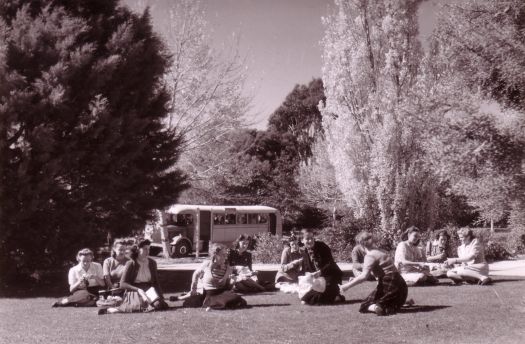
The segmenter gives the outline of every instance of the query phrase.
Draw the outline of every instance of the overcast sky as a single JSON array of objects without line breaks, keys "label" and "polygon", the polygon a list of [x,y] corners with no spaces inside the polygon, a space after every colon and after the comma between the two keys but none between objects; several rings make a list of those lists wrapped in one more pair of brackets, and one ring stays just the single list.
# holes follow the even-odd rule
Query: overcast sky
[{"label": "overcast sky", "polygon": [[[253,110],[249,118],[257,128],[264,129],[269,116],[281,103],[296,84],[308,83],[312,78],[321,77],[321,54],[320,41],[323,35],[321,17],[326,16],[333,7],[333,0],[203,0],[206,18],[209,24],[214,45],[219,48],[235,34],[240,34],[240,53],[248,59],[248,81],[245,94],[253,95]],[[169,4],[176,0],[126,0],[125,3],[146,4],[150,6],[154,24],[167,20]],[[422,38],[428,36],[434,24],[434,15],[437,0],[428,0],[421,6],[419,19]]]}]

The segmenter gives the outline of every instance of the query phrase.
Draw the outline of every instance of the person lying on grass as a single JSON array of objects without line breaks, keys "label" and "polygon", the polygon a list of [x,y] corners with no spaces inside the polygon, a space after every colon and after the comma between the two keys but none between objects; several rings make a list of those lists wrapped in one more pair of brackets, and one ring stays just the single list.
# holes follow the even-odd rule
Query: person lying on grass
[{"label": "person lying on grass", "polygon": [[492,281],[488,276],[489,272],[489,268],[485,258],[484,248],[482,243],[475,237],[471,229],[467,228],[463,228],[458,231],[458,234],[461,244],[458,248],[458,258],[451,258],[447,259],[447,264],[451,266],[455,264],[461,264],[461,265],[447,272],[447,277],[453,280],[456,284],[460,284],[464,281],[471,282],[476,282],[480,285],[489,285]]},{"label": "person lying on grass", "polygon": [[340,286],[341,293],[367,280],[370,274],[374,274],[378,281],[376,289],[364,300],[360,307],[360,312],[373,312],[380,316],[396,313],[404,304],[407,298],[408,290],[406,283],[396,268],[392,259],[388,254],[380,250],[376,247],[375,240],[371,233],[365,231],[358,234],[355,241],[366,249],[366,255],[364,260],[362,273],[347,283]]},{"label": "person lying on grass", "polygon": [[252,239],[250,236],[240,235],[238,239],[234,243],[234,247],[229,250],[227,259],[230,266],[236,267],[233,273],[242,278],[237,278],[237,281],[233,285],[233,290],[242,293],[251,293],[262,292],[266,290],[265,287],[258,283],[257,272],[252,270],[252,254],[248,250],[248,248]]},{"label": "person lying on grass", "polygon": [[120,281],[120,287],[125,290],[122,303],[117,307],[113,307],[99,310],[99,314],[114,313],[148,312],[150,311],[167,309],[169,307],[164,300],[158,279],[157,268],[157,264],[154,259],[149,258],[150,241],[146,239],[131,247],[130,252],[130,260],[126,263],[125,268]]},{"label": "person lying on grass", "polygon": [[[246,300],[231,291],[229,282],[232,277],[233,268],[228,264],[226,247],[216,243],[211,246],[209,254],[209,259],[203,262],[201,266],[193,273],[190,297],[185,298],[183,306],[188,307],[205,307],[208,309],[242,308],[247,306]],[[202,293],[198,293],[198,286],[200,280],[202,287]]]},{"label": "person lying on grass", "polygon": [[78,307],[95,306],[99,291],[105,288],[105,282],[103,278],[102,266],[98,262],[93,262],[94,254],[89,248],[85,248],[78,251],[76,258],[79,264],[69,269],[68,276],[69,287],[71,294],[69,297],[62,298],[52,305],[54,307],[58,307],[73,306]]},{"label": "person lying on grass", "polygon": [[420,230],[417,227],[413,226],[407,229],[403,236],[405,240],[399,243],[395,252],[395,264],[401,275],[409,286],[415,285],[434,284],[438,283],[438,280],[430,274],[430,270],[426,263],[426,257],[422,249],[418,246],[421,240]]},{"label": "person lying on grass", "polygon": [[324,291],[320,292],[313,289],[306,293],[301,299],[302,303],[311,305],[328,304],[345,301],[344,296],[340,295],[338,284],[342,283],[342,272],[334,260],[330,248],[323,242],[315,240],[314,234],[312,229],[302,229],[303,237],[304,250],[303,261],[303,271],[312,273],[313,278],[322,277],[326,280],[326,287]]}]

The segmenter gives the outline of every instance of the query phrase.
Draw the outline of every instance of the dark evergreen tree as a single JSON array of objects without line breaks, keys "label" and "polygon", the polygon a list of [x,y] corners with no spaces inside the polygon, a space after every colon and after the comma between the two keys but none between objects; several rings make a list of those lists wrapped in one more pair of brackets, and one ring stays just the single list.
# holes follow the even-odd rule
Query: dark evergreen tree
[{"label": "dark evergreen tree", "polygon": [[142,227],[153,215],[152,209],[164,207],[176,201],[178,195],[186,186],[185,175],[173,167],[178,159],[180,138],[176,133],[165,129],[163,122],[167,113],[168,94],[162,79],[169,64],[169,54],[159,37],[153,32],[149,12],[138,16],[114,0],[0,0],[0,227],[0,275],[5,276],[11,271],[26,272],[73,259],[76,251],[83,246],[94,247],[104,241],[108,231],[115,236],[126,235]]}]

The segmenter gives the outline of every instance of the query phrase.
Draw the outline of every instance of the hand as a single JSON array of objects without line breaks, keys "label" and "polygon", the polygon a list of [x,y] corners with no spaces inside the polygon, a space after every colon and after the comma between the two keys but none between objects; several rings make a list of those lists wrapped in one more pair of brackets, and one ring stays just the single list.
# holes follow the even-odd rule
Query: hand
[{"label": "hand", "polygon": [[341,294],[343,294],[345,291],[344,287],[342,286],[344,285],[338,285],[340,293]]},{"label": "hand", "polygon": [[457,264],[457,259],[455,258],[449,258],[446,260],[446,264],[451,266],[455,264],[456,262]]},{"label": "hand", "polygon": [[149,300],[147,298],[147,296],[144,290],[140,289],[137,290],[137,291],[142,299],[145,301]]}]

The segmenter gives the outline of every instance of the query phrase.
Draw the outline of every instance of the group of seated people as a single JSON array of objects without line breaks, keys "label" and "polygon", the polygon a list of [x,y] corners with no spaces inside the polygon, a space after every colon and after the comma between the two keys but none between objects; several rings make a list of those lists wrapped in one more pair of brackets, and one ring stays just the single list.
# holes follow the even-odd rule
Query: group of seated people
[{"label": "group of seated people", "polygon": [[[480,240],[475,237],[471,229],[465,228],[458,231],[460,245],[458,249],[458,257],[453,257],[450,247],[450,236],[446,230],[437,231],[433,240],[429,240],[424,249],[420,247],[421,237],[420,230],[416,227],[409,227],[402,237],[402,241],[397,245],[393,262],[408,286],[419,285],[437,284],[439,278],[448,277],[456,284],[461,284],[465,282],[486,285],[492,283],[488,273],[488,265],[485,259],[484,249]],[[364,259],[366,254],[364,248],[358,244],[353,249],[352,253],[353,275],[358,276],[361,272]]]},{"label": "group of seated people", "polygon": [[[406,303],[409,285],[437,282],[437,278],[447,276],[457,284],[475,281],[482,285],[491,283],[482,245],[469,229],[463,229],[458,232],[461,244],[458,249],[458,257],[452,259],[449,248],[449,235],[444,231],[438,233],[435,239],[427,244],[425,253],[419,246],[421,234],[416,227],[410,227],[406,232],[406,239],[398,244],[394,259],[387,253],[377,248],[375,237],[365,230],[356,236],[356,245],[352,252],[354,278],[343,285],[343,274],[333,258],[331,250],[324,242],[316,240],[312,229],[302,229],[302,242],[292,237],[282,252],[281,263],[275,279],[276,284],[297,283],[300,276],[307,274],[311,277],[323,279],[323,290],[311,289],[301,297],[302,304],[312,305],[337,303],[345,300],[343,292],[367,280],[377,280],[377,287],[361,304],[360,311],[382,315],[394,313]],[[102,304],[98,314],[156,311],[168,308],[160,287],[155,260],[149,257],[150,240],[142,240],[128,249],[122,241],[116,241],[112,248],[112,255],[101,265],[93,261],[93,252],[88,249],[81,249],[77,255],[78,264],[70,269],[68,276],[71,295],[56,302],[53,306],[101,306],[100,302],[111,299],[111,305]],[[252,270],[252,256],[249,250],[251,238],[241,235],[231,249],[216,243],[211,245],[209,256],[193,274],[190,292],[179,298],[185,307],[203,307],[216,309],[245,307],[247,303],[238,293],[260,292],[269,289],[257,279],[257,272]],[[99,293],[108,297],[97,301]]]}]

